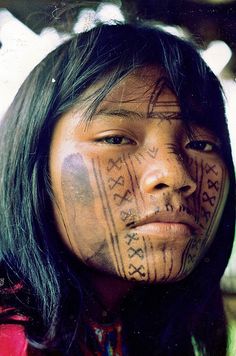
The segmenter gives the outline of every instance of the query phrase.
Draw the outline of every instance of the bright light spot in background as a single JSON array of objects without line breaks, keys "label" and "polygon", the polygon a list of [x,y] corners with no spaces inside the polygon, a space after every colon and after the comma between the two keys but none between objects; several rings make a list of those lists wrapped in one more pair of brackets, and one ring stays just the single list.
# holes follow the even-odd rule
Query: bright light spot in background
[{"label": "bright light spot in background", "polygon": [[[226,97],[226,114],[228,119],[228,123],[231,141],[234,164],[236,168],[236,99],[235,101],[236,95],[236,83],[232,80],[223,80],[221,81]],[[221,283],[223,288],[226,290],[236,291],[236,236],[235,234],[234,248],[233,246],[232,256],[230,260]]]},{"label": "bright light spot in background", "polygon": [[230,60],[232,56],[232,51],[226,43],[222,41],[212,41],[206,50],[201,52],[202,57],[208,65],[212,70],[216,76],[218,76],[221,81],[226,97],[226,112],[231,140],[233,152],[233,156],[235,167],[236,165],[236,112],[236,83],[232,79],[230,80],[221,79],[221,73],[226,66]]},{"label": "bright light spot in background", "polygon": [[[225,67],[231,58],[232,54],[232,52],[230,48],[225,42],[217,40],[218,41],[212,41],[209,45],[207,49],[201,51],[201,55],[204,60],[208,65],[214,73],[218,77],[222,71]],[[178,26],[168,26],[160,22],[157,26],[172,34],[181,38],[184,38],[189,39],[191,36],[187,31]]]},{"label": "bright light spot in background", "polygon": [[118,5],[113,4],[109,3],[103,2],[98,7],[96,11],[95,11],[91,9],[85,9],[80,12],[76,23],[74,26],[73,30],[75,33],[79,33],[87,31],[95,27],[97,22],[101,23],[100,22],[112,25],[118,22],[124,22],[125,20],[123,15]]},{"label": "bright light spot in background", "polygon": [[121,11],[120,10],[119,6],[118,6],[114,4],[103,2],[105,3],[101,3],[98,8],[96,14],[96,18],[102,22],[103,23],[109,24],[113,24],[117,22],[124,22],[125,20],[123,15]]},{"label": "bright light spot in background", "polygon": [[[2,47],[0,50],[0,96],[1,100],[0,111],[0,119],[6,111],[21,84],[29,73],[46,55],[69,37],[68,35],[59,34],[54,28],[45,28],[40,35],[36,34],[13,16],[10,12],[5,9],[0,9],[0,40],[2,43]],[[104,2],[99,5],[96,12],[90,9],[84,9],[79,15],[78,20],[73,29],[75,33],[87,31],[96,25],[96,21],[112,24],[116,21],[124,22],[124,18],[118,5],[116,5]]]},{"label": "bright light spot in background", "polygon": [[[0,50],[0,96],[1,100],[0,111],[0,119],[9,106],[18,89],[28,74],[46,55],[69,37],[59,33],[53,28],[45,28],[40,35],[36,34],[13,16],[10,12],[5,9],[0,9],[0,40],[2,43],[2,47]],[[116,21],[124,22],[124,18],[118,5],[116,5],[104,2],[99,5],[96,12],[90,9],[83,10],[80,14],[77,22],[74,27],[74,32],[79,32],[86,31],[95,26],[96,22],[102,22],[112,24]]]},{"label": "bright light spot in background", "polygon": [[221,83],[223,87],[225,93],[226,99],[226,114],[228,121],[229,130],[231,139],[231,143],[233,151],[233,154],[234,164],[236,168],[236,82],[232,80],[222,80]]},{"label": "bright light spot in background", "polygon": [[0,10],[0,40],[2,43],[2,47],[0,50],[0,96],[1,100],[0,113],[0,118],[1,118],[11,102],[19,87],[32,69],[52,50],[62,42],[65,38],[59,35],[55,29],[44,29],[40,36],[36,34],[14,17],[11,13],[4,9]]},{"label": "bright light spot in background", "polygon": [[202,57],[212,70],[217,77],[222,71],[225,67],[229,61],[232,55],[232,52],[228,45],[225,42],[216,40],[218,41],[213,41],[209,44],[208,48],[201,53]]},{"label": "bright light spot in background", "polygon": [[79,33],[87,31],[91,29],[95,26],[95,21],[96,13],[94,10],[90,9],[83,9],[79,14],[78,19],[75,25],[74,26],[73,30],[75,33]]},{"label": "bright light spot in background", "polygon": [[158,22],[156,28],[160,28],[169,33],[178,37],[188,39],[190,35],[189,34],[187,30],[185,30],[179,26],[172,26],[166,25],[160,22],[159,24]]},{"label": "bright light spot in background", "polygon": [[[230,136],[232,149],[232,153],[235,167],[236,167],[236,105],[236,83],[232,79],[230,80],[221,79],[221,73],[231,58],[232,52],[228,45],[222,41],[212,41],[206,50],[201,52],[203,58],[212,70],[216,76],[220,79],[226,98],[225,97],[226,115],[227,117]],[[235,241],[231,259],[230,260],[221,283],[223,290],[232,290],[236,291],[236,282],[235,278],[236,274],[236,241]]]},{"label": "bright light spot in background", "polygon": [[[8,107],[20,85],[36,64],[41,61],[43,57],[69,37],[58,33],[54,28],[45,28],[40,35],[36,34],[14,17],[7,10],[3,9],[0,12],[0,39],[3,45],[0,51],[0,95],[1,99],[0,118]],[[89,9],[84,9],[80,14],[77,22],[74,27],[74,32],[82,32],[94,27],[97,21],[113,24],[116,21],[125,21],[118,5],[103,2],[99,6],[96,11]],[[202,51],[202,56],[215,73],[218,76],[230,59],[232,54],[230,49],[223,41],[214,41],[209,46],[206,51]],[[223,80],[222,83],[227,97],[226,108],[232,143],[236,143],[236,83],[231,80]],[[162,23],[157,26],[171,33],[180,37],[188,37],[188,33],[179,27],[171,26],[167,26]],[[233,149],[233,156],[236,165],[236,148],[234,144]]]}]

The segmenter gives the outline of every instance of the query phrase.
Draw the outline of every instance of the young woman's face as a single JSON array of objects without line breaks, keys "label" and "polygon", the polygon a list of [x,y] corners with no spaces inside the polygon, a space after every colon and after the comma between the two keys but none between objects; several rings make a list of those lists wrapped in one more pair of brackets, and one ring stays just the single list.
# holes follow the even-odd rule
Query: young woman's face
[{"label": "young woman's face", "polygon": [[62,238],[75,255],[87,266],[129,280],[152,282],[163,282],[179,280],[187,276],[200,260],[211,243],[218,226],[228,192],[228,172],[218,151],[219,141],[213,134],[204,128],[193,126],[194,137],[190,138],[182,121],[180,110],[176,97],[166,87],[156,99],[152,100],[157,74],[153,67],[147,67],[132,73],[114,87],[102,102],[88,127],[83,120],[84,114],[82,109],[72,110],[60,118],[55,128],[50,151],[50,171],[54,196],[54,208],[56,221]]}]

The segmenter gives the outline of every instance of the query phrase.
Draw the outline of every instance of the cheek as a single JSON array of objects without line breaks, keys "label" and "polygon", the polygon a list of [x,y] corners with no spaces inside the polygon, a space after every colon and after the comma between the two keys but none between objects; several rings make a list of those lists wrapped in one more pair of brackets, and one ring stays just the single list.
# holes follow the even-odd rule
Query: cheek
[{"label": "cheek", "polygon": [[228,192],[228,185],[229,187],[227,170],[222,162],[208,161],[200,161],[195,160],[194,163],[195,171],[194,173],[197,184],[197,190],[192,198],[194,207],[193,208],[194,214],[196,220],[203,232],[203,235],[207,238],[211,238],[216,230],[224,207]]},{"label": "cheek", "polygon": [[201,184],[201,188],[199,194],[199,216],[200,214],[199,225],[205,230],[205,235],[209,242],[211,241],[214,236],[219,224],[222,214],[227,196],[228,192],[229,184],[228,174],[226,169],[224,165],[219,163],[218,164],[213,161],[209,161],[204,164],[203,176]]},{"label": "cheek", "polygon": [[103,170],[103,174],[105,178],[104,183],[104,188],[106,189],[109,200],[112,210],[116,216],[116,222],[118,226],[126,226],[136,219],[138,210],[138,207],[136,203],[135,188],[135,184],[133,178],[133,174],[130,170],[128,159],[128,155],[123,155],[112,158],[108,158],[105,163]]},{"label": "cheek", "polygon": [[[139,244],[138,239],[127,236],[126,229],[127,225],[131,224],[136,218],[138,211],[134,189],[133,181],[125,155],[114,155],[111,157],[105,157],[102,159],[96,158],[93,162],[94,173],[96,182],[96,189],[99,193],[99,198],[101,203],[103,215],[102,219],[106,222],[108,233],[110,239],[111,253],[112,258],[117,274],[123,278],[128,279],[132,279],[133,274],[135,274],[136,267],[133,263],[133,261],[137,255],[139,259],[143,259],[143,249],[138,245],[136,250],[130,240]],[[137,272],[140,277],[144,277],[143,266]]]},{"label": "cheek", "polygon": [[113,240],[112,247],[113,249],[112,254],[114,258],[117,274],[123,278],[128,280],[143,281],[150,281],[149,263],[147,256],[147,241],[141,236],[130,231],[132,224],[138,217],[142,208],[142,202],[134,165],[133,166],[128,154],[122,155],[114,155],[101,161],[98,158],[95,162],[95,169],[97,180],[97,186],[100,190],[104,203],[104,215],[106,215],[107,223],[109,227],[109,233]]},{"label": "cheek", "polygon": [[62,165],[61,174],[61,187],[62,203],[59,208],[60,211],[56,213],[58,222],[61,227],[62,235],[63,239],[72,251],[86,264],[102,270],[107,270],[109,265],[109,271],[115,270],[110,255],[110,249],[106,223],[98,218],[102,208],[100,199],[98,199],[96,189],[94,189],[92,183],[94,180],[93,168],[88,164],[86,165],[82,156],[78,152],[65,158]]},{"label": "cheek", "polygon": [[[142,194],[139,187],[140,162],[135,159],[131,159],[129,155],[115,155],[101,158],[97,157],[84,160],[81,154],[72,154],[65,159],[62,165],[61,182],[61,190],[63,198],[63,204],[61,204],[60,224],[64,226],[63,237],[67,244],[84,263],[99,270],[131,280],[151,282],[178,280],[183,278],[191,272],[203,255],[213,238],[222,212],[227,193],[227,174],[223,164],[217,164],[213,162],[206,162],[193,159],[189,163],[191,174],[197,183],[197,191],[191,196],[186,204],[192,212],[201,229],[201,235],[199,239],[191,239],[187,245],[158,246],[151,240],[135,233],[130,232],[132,225],[144,212],[147,206],[157,207],[157,200],[152,204],[149,196],[148,200]],[[144,159],[150,159],[150,154],[156,154],[152,149]]]},{"label": "cheek", "polygon": [[193,174],[197,183],[197,190],[190,200],[195,217],[195,219],[199,226],[199,238],[194,240],[188,244],[182,258],[183,262],[182,275],[188,275],[191,271],[206,252],[214,238],[216,232],[218,228],[225,204],[226,199],[227,197],[229,184],[228,175],[226,168],[222,162],[208,161],[203,161],[193,160],[191,167]]}]

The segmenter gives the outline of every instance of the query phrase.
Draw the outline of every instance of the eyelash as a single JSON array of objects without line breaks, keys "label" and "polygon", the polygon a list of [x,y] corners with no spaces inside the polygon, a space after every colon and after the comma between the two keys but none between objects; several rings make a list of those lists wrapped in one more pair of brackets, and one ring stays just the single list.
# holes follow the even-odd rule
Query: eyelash
[{"label": "eyelash", "polygon": [[[196,140],[194,141],[190,141],[185,147],[188,149],[190,149],[201,152],[206,152],[208,153],[215,152],[219,151],[219,146],[209,141],[203,140]],[[121,135],[110,135],[112,136],[107,136],[97,140],[96,141],[100,143],[104,143],[110,145],[135,145],[135,141],[125,136]],[[126,142],[122,144],[122,140],[126,140]]]},{"label": "eyelash", "polygon": [[189,142],[186,146],[187,149],[192,149],[196,151],[205,152],[215,152],[219,151],[219,146],[211,142],[203,140],[196,140],[194,141]]},{"label": "eyelash", "polygon": [[[135,141],[125,136],[121,135],[110,135],[112,136],[107,136],[100,139],[97,139],[96,142],[108,144],[113,145],[134,145],[135,143]],[[125,140],[128,141],[122,144],[122,140]],[[110,142],[107,141],[111,140],[110,141]]]}]

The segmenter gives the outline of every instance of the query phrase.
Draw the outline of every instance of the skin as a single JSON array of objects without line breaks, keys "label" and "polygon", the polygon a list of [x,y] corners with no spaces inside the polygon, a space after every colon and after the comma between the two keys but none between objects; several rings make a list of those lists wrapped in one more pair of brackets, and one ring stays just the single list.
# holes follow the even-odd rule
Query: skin
[{"label": "skin", "polygon": [[[190,273],[204,255],[213,239],[219,223],[227,196],[229,183],[227,170],[218,150],[221,143],[212,133],[203,128],[192,126],[194,138],[190,138],[182,121],[179,105],[173,93],[165,86],[155,86],[159,73],[154,67],[146,67],[133,72],[114,87],[102,102],[88,127],[83,123],[84,113],[82,108],[73,109],[61,117],[55,128],[50,151],[50,172],[54,197],[54,210],[59,232],[65,243],[86,266],[90,277],[96,275],[96,288],[101,294],[106,278],[110,297],[114,294],[114,282],[125,285],[132,282],[170,282],[182,279]],[[89,89],[93,91],[103,82]]]}]

